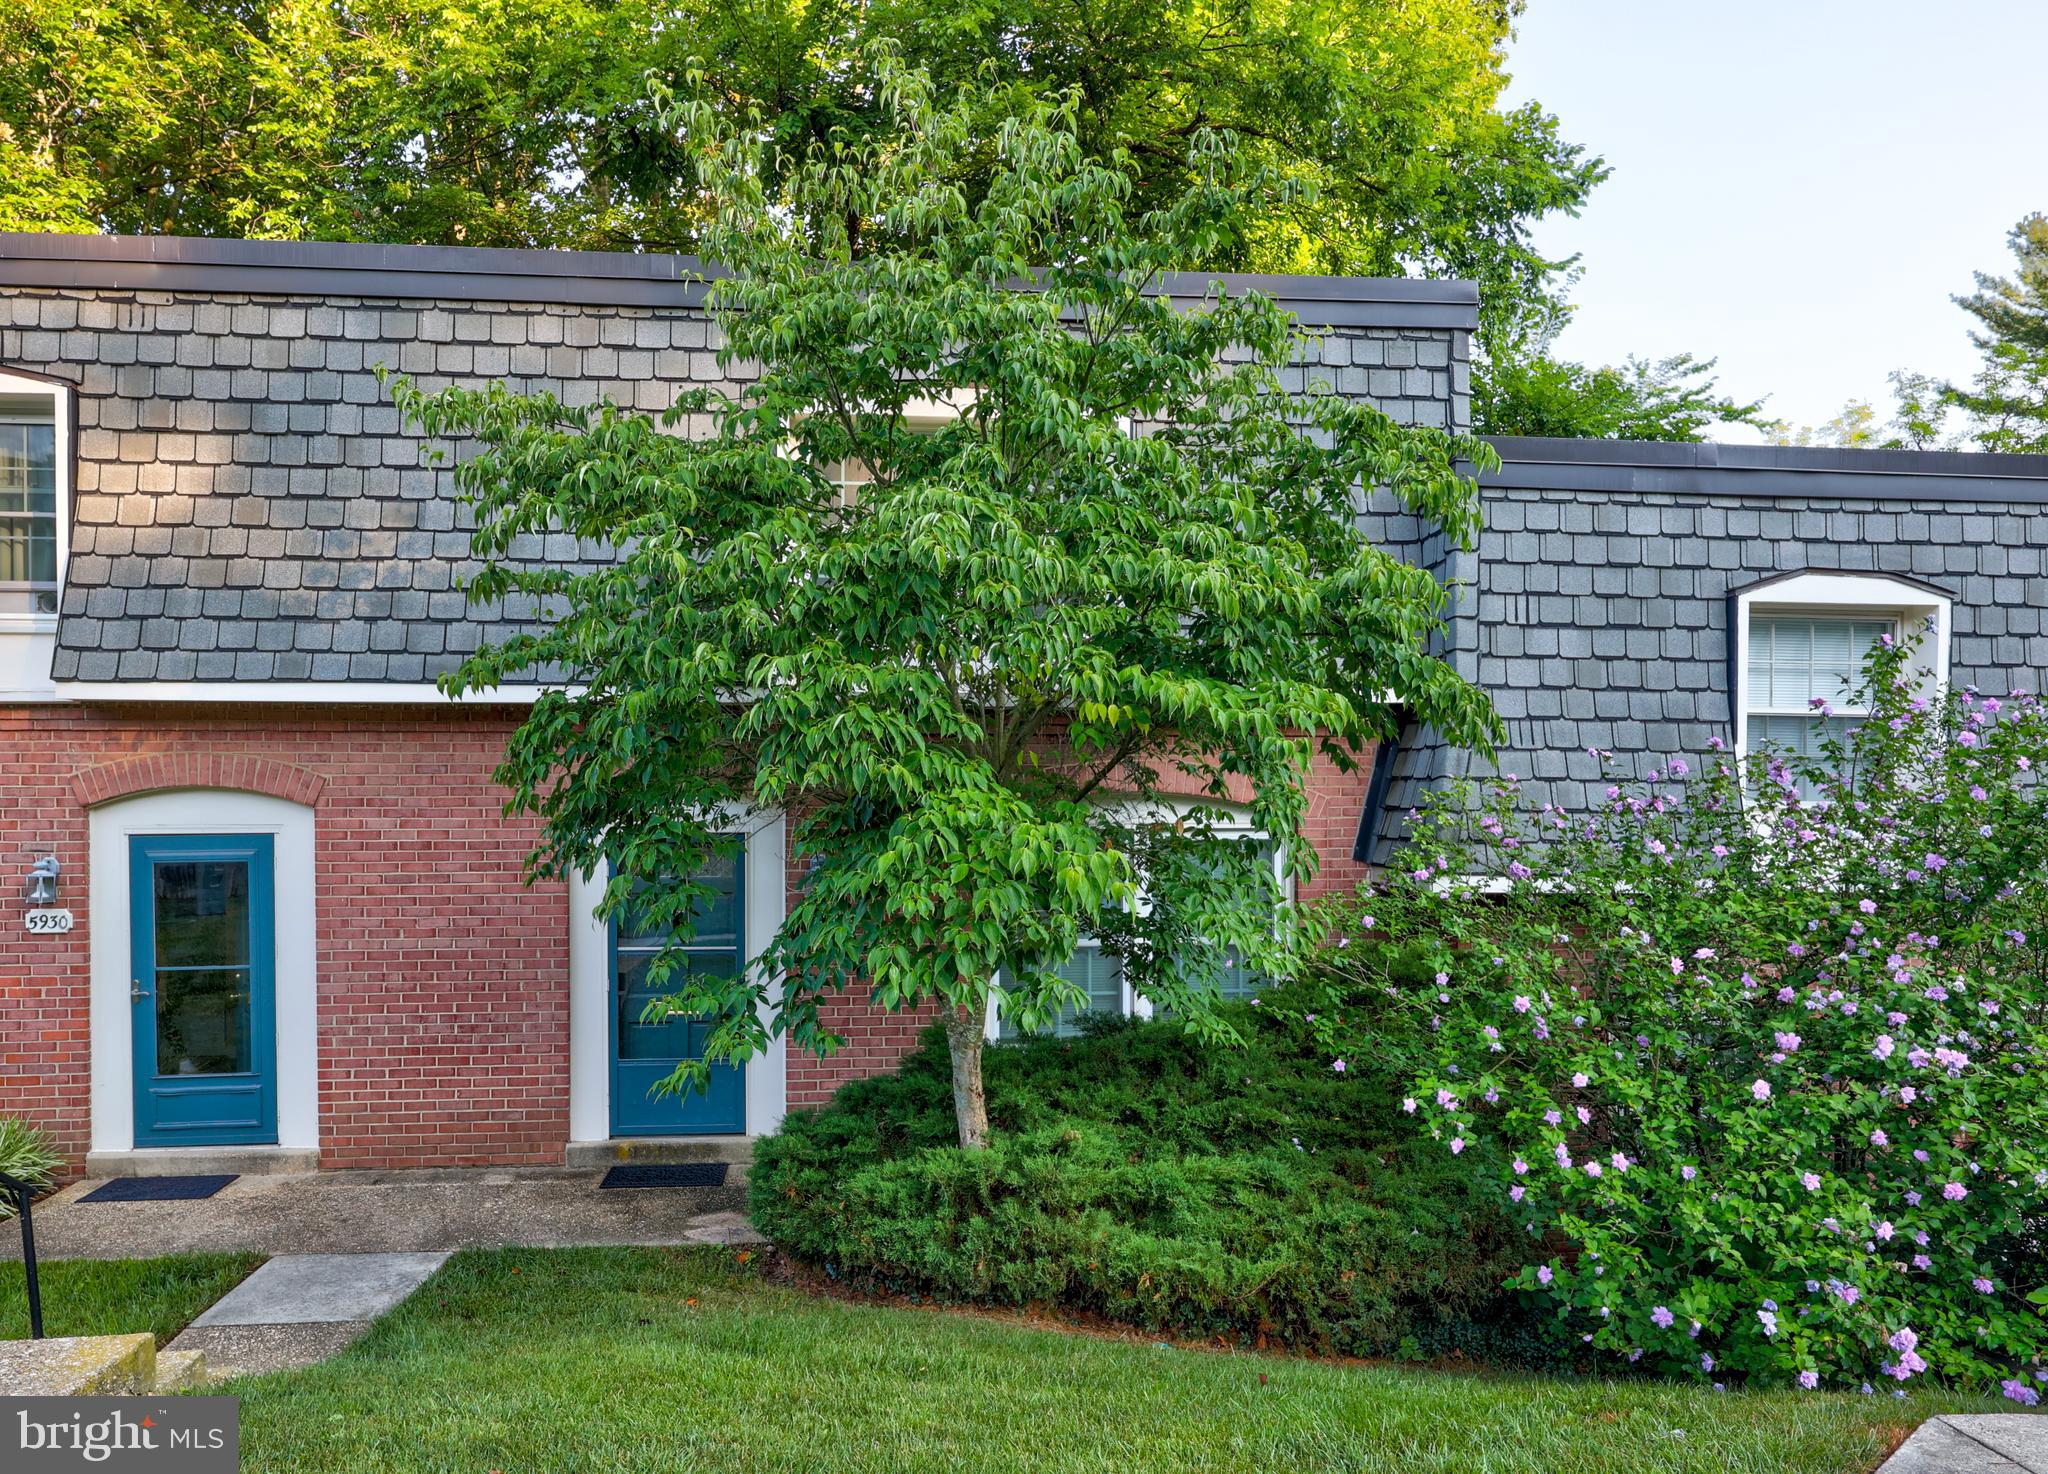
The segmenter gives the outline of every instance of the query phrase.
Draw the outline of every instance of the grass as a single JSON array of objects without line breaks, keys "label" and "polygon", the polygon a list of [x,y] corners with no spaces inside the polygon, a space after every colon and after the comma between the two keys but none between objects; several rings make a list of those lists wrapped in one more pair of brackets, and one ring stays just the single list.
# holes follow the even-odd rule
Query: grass
[{"label": "grass", "polygon": [[[66,1260],[41,1262],[38,1273],[47,1335],[54,1337],[154,1332],[160,1346],[262,1263],[263,1254],[222,1253],[108,1261]],[[20,1262],[0,1263],[0,1340],[25,1338],[29,1333],[25,1275]]]},{"label": "grass", "polygon": [[1449,1372],[1207,1351],[1041,1330],[987,1317],[846,1303],[760,1282],[722,1249],[465,1251],[349,1352],[315,1368],[238,1381],[245,1465],[272,1471],[650,1471],[689,1469],[897,1474],[907,1471],[1389,1470],[1407,1474],[1685,1474],[1847,1474],[1871,1469],[1912,1424],[1935,1410],[1989,1410],[1986,1402],[1924,1394],[1909,1400],[1791,1392],[1727,1393],[1653,1383]]}]

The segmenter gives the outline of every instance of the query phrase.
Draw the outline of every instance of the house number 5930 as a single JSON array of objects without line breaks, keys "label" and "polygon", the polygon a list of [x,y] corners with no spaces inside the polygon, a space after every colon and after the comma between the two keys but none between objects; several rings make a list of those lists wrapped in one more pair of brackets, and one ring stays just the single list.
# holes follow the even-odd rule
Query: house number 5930
[{"label": "house number 5930", "polygon": [[38,908],[25,911],[25,929],[31,934],[50,934],[69,933],[73,928],[73,914],[68,908]]}]

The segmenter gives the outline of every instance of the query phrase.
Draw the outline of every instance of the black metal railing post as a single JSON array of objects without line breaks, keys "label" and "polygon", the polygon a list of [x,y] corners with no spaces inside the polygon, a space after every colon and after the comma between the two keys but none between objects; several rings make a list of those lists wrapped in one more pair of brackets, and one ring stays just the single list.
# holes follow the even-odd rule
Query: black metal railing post
[{"label": "black metal railing post", "polygon": [[0,1174],[0,1186],[12,1190],[16,1199],[21,1228],[26,1291],[29,1311],[30,1339],[44,1339],[42,1310],[30,1202],[32,1189],[28,1183],[5,1174]]}]

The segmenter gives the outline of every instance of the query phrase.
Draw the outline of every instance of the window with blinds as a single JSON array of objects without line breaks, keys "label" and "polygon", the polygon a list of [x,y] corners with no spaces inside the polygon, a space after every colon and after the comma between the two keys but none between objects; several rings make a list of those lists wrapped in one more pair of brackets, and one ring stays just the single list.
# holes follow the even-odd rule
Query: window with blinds
[{"label": "window with blinds", "polygon": [[[1747,658],[1746,748],[1751,751],[1768,748],[1805,757],[1818,754],[1829,739],[1845,739],[1866,712],[1854,702],[1867,657],[1883,636],[1898,632],[1896,617],[1850,617],[1784,613],[1751,617]],[[1828,702],[1833,714],[1823,718],[1811,705],[1816,698]],[[1803,791],[1802,797],[1813,799],[1817,793]]]},{"label": "window with blinds", "polygon": [[19,613],[54,612],[57,586],[57,526],[58,468],[54,396],[0,393],[0,611]]},{"label": "window with blinds", "polygon": [[[1083,1017],[1088,1014],[1103,1013],[1120,1016],[1130,1010],[1124,983],[1121,960],[1105,951],[1095,941],[1083,941],[1067,961],[1052,969],[1081,989],[1087,999],[1084,1007],[1070,1004],[1062,1007],[1049,1033],[1055,1037],[1072,1037],[1081,1033]],[[1006,1015],[999,1020],[999,1038],[1016,1039],[1024,1037],[1024,1032]],[[1008,986],[1008,974],[999,974],[999,983]]]}]

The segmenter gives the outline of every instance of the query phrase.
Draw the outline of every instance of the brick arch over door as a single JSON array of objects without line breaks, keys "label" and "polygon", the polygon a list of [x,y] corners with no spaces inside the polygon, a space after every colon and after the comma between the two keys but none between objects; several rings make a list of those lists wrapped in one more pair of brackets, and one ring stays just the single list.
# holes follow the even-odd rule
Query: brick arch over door
[{"label": "brick arch over door", "polygon": [[267,758],[206,753],[172,753],[133,757],[83,769],[71,776],[71,789],[78,802],[87,808],[144,793],[183,789],[212,789],[257,793],[311,807],[317,804],[326,783],[325,777],[308,769]]}]

